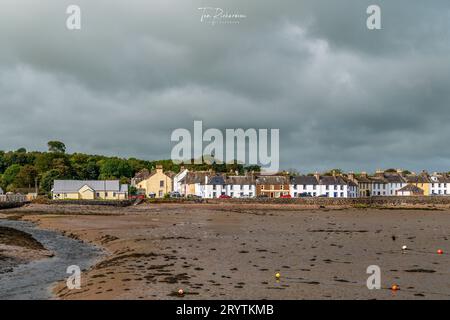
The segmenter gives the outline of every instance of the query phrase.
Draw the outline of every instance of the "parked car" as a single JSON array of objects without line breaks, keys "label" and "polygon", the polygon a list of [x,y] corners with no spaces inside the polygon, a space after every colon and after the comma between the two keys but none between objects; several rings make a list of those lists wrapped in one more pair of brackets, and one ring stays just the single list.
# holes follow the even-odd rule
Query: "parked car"
[{"label": "parked car", "polygon": [[230,199],[233,197],[226,195],[221,195],[220,194],[219,199]]},{"label": "parked car", "polygon": [[309,193],[305,192],[301,193],[300,194],[299,192],[298,197],[312,197]]},{"label": "parked car", "polygon": [[143,194],[139,194],[135,195],[130,195],[129,198],[130,200],[141,199],[143,199],[141,200],[145,199],[145,195]]},{"label": "parked car", "polygon": [[197,195],[190,194],[186,196],[188,197],[186,198],[191,199],[202,199],[202,197]]},{"label": "parked car", "polygon": [[325,194],[321,194],[323,195],[319,195],[318,197],[323,198],[329,197]]},{"label": "parked car", "polygon": [[289,195],[281,195],[280,198],[292,198],[291,195],[287,194]]},{"label": "parked car", "polygon": [[170,198],[181,198],[182,196],[179,192],[175,191],[174,192],[170,192],[169,194]]}]

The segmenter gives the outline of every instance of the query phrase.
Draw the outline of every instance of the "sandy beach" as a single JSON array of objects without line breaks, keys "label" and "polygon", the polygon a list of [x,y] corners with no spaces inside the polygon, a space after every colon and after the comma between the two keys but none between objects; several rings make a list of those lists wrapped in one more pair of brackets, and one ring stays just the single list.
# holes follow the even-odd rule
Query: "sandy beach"
[{"label": "sandy beach", "polygon": [[[345,208],[336,210],[277,205],[233,204],[148,204],[123,208],[90,206],[33,204],[20,208],[1,211],[1,217],[33,221],[41,228],[59,231],[67,236],[84,241],[105,249],[106,253],[94,266],[82,274],[81,290],[68,290],[63,280],[53,287],[54,298],[67,299],[450,299],[450,255],[450,209],[416,210],[411,208],[394,210]],[[368,275],[365,270],[371,265],[378,265],[381,269],[382,290],[369,290],[366,285]],[[393,283],[400,285],[400,291],[393,292],[389,289]],[[184,289],[185,296],[176,295],[179,289]],[[278,281],[274,276],[276,271],[282,275]],[[402,245],[407,245],[409,249],[402,253]],[[442,249],[445,254],[437,255],[437,249]]]}]

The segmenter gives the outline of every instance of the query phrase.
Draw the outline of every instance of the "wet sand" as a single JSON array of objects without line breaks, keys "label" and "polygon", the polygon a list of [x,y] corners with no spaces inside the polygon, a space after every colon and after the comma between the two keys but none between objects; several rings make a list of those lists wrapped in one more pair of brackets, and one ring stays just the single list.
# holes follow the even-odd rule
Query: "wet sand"
[{"label": "wet sand", "polygon": [[19,265],[29,263],[29,262],[50,257],[53,253],[48,252],[42,244],[27,233],[13,228],[0,226],[0,275],[11,271]]},{"label": "wet sand", "polygon": [[[341,210],[315,209],[290,206],[214,204],[159,204],[124,208],[41,205],[33,205],[1,212],[7,216],[36,222],[42,227],[60,231],[67,235],[105,248],[109,254],[88,271],[83,273],[81,290],[68,290],[62,282],[54,287],[55,296],[64,299],[450,299],[450,293],[450,241],[450,210],[387,210],[346,208]],[[370,265],[378,265],[381,269],[382,290],[368,290],[366,269]],[[402,289],[393,293],[389,288],[395,282]],[[182,298],[175,293],[181,288],[186,293]],[[400,248],[406,244],[409,249],[404,254]],[[274,276],[276,272],[282,273],[279,282]],[[445,251],[442,256],[435,252],[439,248]]]}]

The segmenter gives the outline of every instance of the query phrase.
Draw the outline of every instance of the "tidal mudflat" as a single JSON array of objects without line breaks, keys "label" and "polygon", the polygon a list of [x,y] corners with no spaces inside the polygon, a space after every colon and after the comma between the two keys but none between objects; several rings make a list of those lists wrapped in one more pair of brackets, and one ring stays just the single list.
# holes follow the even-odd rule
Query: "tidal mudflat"
[{"label": "tidal mudflat", "polygon": [[[43,228],[60,232],[74,239],[78,239],[104,248],[106,253],[97,263],[82,274],[82,286],[80,290],[68,290],[62,280],[53,289],[53,296],[64,299],[450,299],[450,209],[422,210],[411,209],[405,210],[355,209],[349,208],[334,210],[289,206],[214,204],[146,204],[140,206],[124,208],[41,205],[32,205],[18,209],[3,211],[4,216],[13,216],[17,219],[34,222]],[[365,284],[369,275],[366,271],[369,265],[378,265],[381,270],[381,290],[369,290]],[[395,292],[389,289],[395,283],[401,289]],[[177,295],[179,288],[185,292],[183,298]],[[442,249],[445,254],[437,255],[437,249]],[[278,271],[281,275],[279,281],[274,276]],[[409,250],[402,251],[404,244]]]}]

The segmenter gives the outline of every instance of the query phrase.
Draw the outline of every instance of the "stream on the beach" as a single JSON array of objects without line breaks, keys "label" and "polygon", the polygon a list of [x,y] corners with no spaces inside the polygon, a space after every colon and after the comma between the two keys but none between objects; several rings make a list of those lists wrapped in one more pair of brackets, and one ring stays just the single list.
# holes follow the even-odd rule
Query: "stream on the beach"
[{"label": "stream on the beach", "polygon": [[79,266],[83,270],[88,269],[102,253],[101,250],[96,247],[74,239],[64,236],[57,232],[39,229],[32,222],[19,221],[15,221],[0,219],[0,226],[13,228],[28,233],[45,246],[50,251],[54,253],[54,257],[48,258],[17,266],[10,272],[0,274],[0,300],[9,299],[52,299],[51,287],[58,281],[67,279],[70,275],[66,273],[68,266],[75,265]]}]

